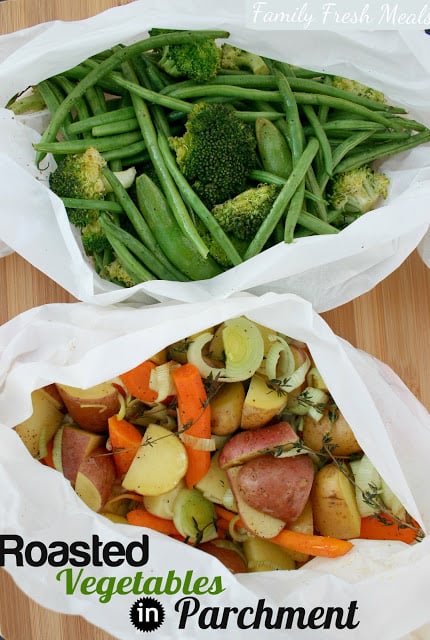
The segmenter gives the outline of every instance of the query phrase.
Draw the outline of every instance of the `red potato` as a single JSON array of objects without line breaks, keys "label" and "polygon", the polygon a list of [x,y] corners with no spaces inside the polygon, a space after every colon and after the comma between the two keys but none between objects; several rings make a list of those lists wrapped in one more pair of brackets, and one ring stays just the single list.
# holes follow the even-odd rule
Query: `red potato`
[{"label": "red potato", "polygon": [[231,489],[234,496],[240,518],[244,526],[251,534],[260,538],[265,538],[269,539],[274,537],[280,533],[285,526],[283,521],[254,508],[245,501],[239,488],[237,479],[241,468],[239,465],[226,470],[226,472]]},{"label": "red potato", "polygon": [[251,506],[259,511],[281,520],[287,525],[295,521],[303,511],[309,498],[314,477],[314,466],[309,456],[305,454],[292,457],[278,458],[271,455],[260,456],[242,465],[237,476],[237,483],[244,500]]},{"label": "red potato", "polygon": [[280,422],[275,424],[256,429],[243,431],[235,435],[226,443],[221,451],[219,458],[219,466],[224,469],[239,465],[265,453],[289,450],[299,439],[297,435],[288,422]]},{"label": "red potato", "polygon": [[108,418],[119,412],[120,406],[119,393],[118,388],[111,381],[107,381],[98,385],[85,389],[70,386],[56,383],[57,389],[70,415],[79,426],[85,429],[96,433],[108,431]]},{"label": "red potato", "polygon": [[91,510],[98,512],[101,511],[108,500],[112,491],[116,477],[116,469],[112,457],[104,447],[98,447],[88,456],[83,459],[79,467],[76,478],[75,487],[75,491]]},{"label": "red potato", "polygon": [[[96,434],[72,425],[64,425],[61,438],[57,441],[54,441],[54,446],[61,446],[61,459],[63,474],[71,483],[74,487],[78,470],[83,460],[97,448],[105,444],[105,437],[101,434]],[[57,456],[57,452],[53,452],[53,456]]]}]

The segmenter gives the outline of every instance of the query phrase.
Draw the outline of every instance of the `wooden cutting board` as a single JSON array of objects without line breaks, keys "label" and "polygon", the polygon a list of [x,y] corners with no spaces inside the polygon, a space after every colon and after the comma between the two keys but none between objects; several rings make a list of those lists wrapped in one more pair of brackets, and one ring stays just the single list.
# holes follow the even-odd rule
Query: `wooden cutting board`
[{"label": "wooden cutting board", "polygon": [[[336,333],[348,340],[355,346],[372,354],[390,365],[422,403],[430,410],[430,273],[415,251],[398,270],[371,291],[352,302],[328,313],[324,317]],[[40,606],[20,592],[3,569],[0,573],[0,634],[7,640],[73,640],[88,638],[95,640],[109,640],[112,636],[94,627],[79,617],[60,615]],[[15,254],[0,260],[0,324],[31,307],[53,302],[73,302],[72,297],[21,258]],[[7,33],[41,22],[58,19],[72,20],[88,17],[101,11],[128,2],[111,0],[76,0],[72,2],[64,0],[0,0],[0,33]]]}]

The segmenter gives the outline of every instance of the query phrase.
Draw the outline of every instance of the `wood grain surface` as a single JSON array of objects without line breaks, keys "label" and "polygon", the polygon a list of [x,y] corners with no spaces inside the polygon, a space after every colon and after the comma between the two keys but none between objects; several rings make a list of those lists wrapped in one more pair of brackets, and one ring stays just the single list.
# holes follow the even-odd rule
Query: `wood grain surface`
[{"label": "wood grain surface", "polygon": [[[391,366],[423,404],[430,410],[430,273],[415,251],[398,270],[371,291],[352,302],[323,315],[333,330],[356,346],[379,358]],[[42,607],[23,595],[4,571],[0,571],[0,634],[7,640],[75,640],[79,639],[108,640],[112,637],[78,617],[60,615]],[[31,307],[52,302],[73,302],[72,297],[17,255],[13,254],[0,260],[0,324]],[[7,33],[45,21],[58,19],[73,20],[91,16],[101,11],[128,2],[115,0],[75,0],[71,2],[59,0],[6,0],[0,3],[0,33]]]}]

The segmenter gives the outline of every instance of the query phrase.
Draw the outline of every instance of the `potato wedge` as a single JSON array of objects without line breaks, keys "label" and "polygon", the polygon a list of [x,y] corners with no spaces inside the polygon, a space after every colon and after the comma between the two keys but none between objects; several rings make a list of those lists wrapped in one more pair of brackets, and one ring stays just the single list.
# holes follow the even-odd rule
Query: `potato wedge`
[{"label": "potato wedge", "polygon": [[245,398],[245,390],[242,382],[225,383],[217,392],[210,402],[211,414],[211,430],[214,435],[228,435],[233,433],[241,426],[242,411]]},{"label": "potato wedge", "polygon": [[129,491],[134,491],[142,495],[155,496],[166,493],[175,488],[185,475],[188,464],[186,449],[176,434],[157,424],[149,424],[142,439],[142,444],[132,462],[122,482],[122,486]]},{"label": "potato wedge", "polygon": [[63,419],[64,415],[58,407],[58,404],[52,396],[45,389],[41,388],[32,392],[31,397],[33,410],[31,415],[21,423],[15,426],[15,430],[18,434],[29,451],[34,458],[40,458],[46,456],[46,446],[49,441],[54,435]]},{"label": "potato wedge", "polygon": [[256,373],[251,379],[243,406],[241,424],[241,429],[254,429],[265,425],[283,410],[287,403],[288,398],[287,394],[278,394],[276,390],[270,388],[267,384],[267,379]]},{"label": "potato wedge", "polygon": [[321,535],[335,537],[341,539],[350,539],[360,537],[361,519],[357,504],[354,486],[347,477],[348,471],[347,467],[340,468],[336,463],[329,463],[320,469],[316,474],[311,495],[314,523],[315,528]]},{"label": "potato wedge", "polygon": [[95,450],[81,462],[77,473],[75,485],[75,490],[77,494],[87,505],[93,511],[100,512],[108,500],[111,494],[112,488],[116,478],[116,472],[114,463],[111,456],[103,446]]},{"label": "potato wedge", "polygon": [[322,418],[317,422],[309,416],[304,417],[302,434],[302,438],[305,445],[315,451],[320,451],[324,444],[325,439],[329,437],[329,446],[334,447],[333,452],[335,456],[348,456],[352,454],[361,452],[361,448],[351,428],[340,411],[337,409],[331,413],[327,408]]},{"label": "potato wedge", "polygon": [[77,424],[88,431],[97,432],[103,432],[108,430],[108,418],[117,413],[120,407],[119,392],[117,388],[113,385],[111,381],[108,381],[86,389],[61,384],[57,384],[58,391],[70,415]]},{"label": "potato wedge", "polygon": [[242,464],[253,458],[269,452],[275,454],[291,449],[293,445],[299,441],[299,438],[288,422],[285,421],[259,428],[254,430],[242,431],[233,436],[227,442],[222,449],[219,456],[219,466],[225,469],[234,466]]}]

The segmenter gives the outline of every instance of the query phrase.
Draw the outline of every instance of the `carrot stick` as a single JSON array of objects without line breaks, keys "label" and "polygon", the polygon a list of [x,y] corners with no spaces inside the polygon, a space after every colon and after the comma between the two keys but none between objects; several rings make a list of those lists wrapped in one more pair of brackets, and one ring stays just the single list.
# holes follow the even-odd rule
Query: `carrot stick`
[{"label": "carrot stick", "polygon": [[149,386],[151,372],[156,366],[156,364],[150,360],[146,360],[132,369],[120,375],[120,378],[125,385],[130,394],[136,398],[149,403],[155,402],[158,396],[158,392],[151,389]]},{"label": "carrot stick", "polygon": [[127,512],[126,517],[128,522],[133,525],[143,526],[168,535],[180,536],[180,534],[172,521],[152,514],[144,509],[138,508]]},{"label": "carrot stick", "polygon": [[[283,529],[278,535],[270,539],[270,541],[286,548],[314,556],[327,557],[338,557],[347,553],[354,546],[350,541],[338,539],[333,537],[314,535]],[[230,512],[224,508],[217,505],[215,511],[219,517],[229,521],[236,517],[236,513]],[[246,525],[240,518],[236,525],[246,529]]]},{"label": "carrot stick", "polygon": [[135,456],[142,441],[142,435],[137,428],[126,420],[120,419],[115,415],[108,419],[109,438],[112,446],[113,454],[113,459],[116,467],[117,477],[122,478],[128,470]]},{"label": "carrot stick", "polygon": [[270,541],[286,548],[314,556],[334,558],[344,555],[354,546],[350,541],[326,536],[313,535],[284,529],[278,535],[270,539]]},{"label": "carrot stick", "polygon": [[409,526],[401,526],[391,515],[383,513],[384,520],[392,522],[389,524],[385,524],[379,520],[374,516],[369,516],[361,518],[361,525],[360,538],[379,540],[399,540],[409,544],[415,541],[420,530],[419,524],[412,520]]},{"label": "carrot stick", "polygon": [[[207,395],[200,373],[195,365],[188,363],[172,371],[173,378],[177,393],[178,413],[180,426],[186,433],[195,437],[207,439],[211,439],[211,418]],[[188,466],[185,481],[188,488],[193,488],[209,470],[211,458],[210,451],[196,450],[186,443],[185,445],[188,456]]]}]

